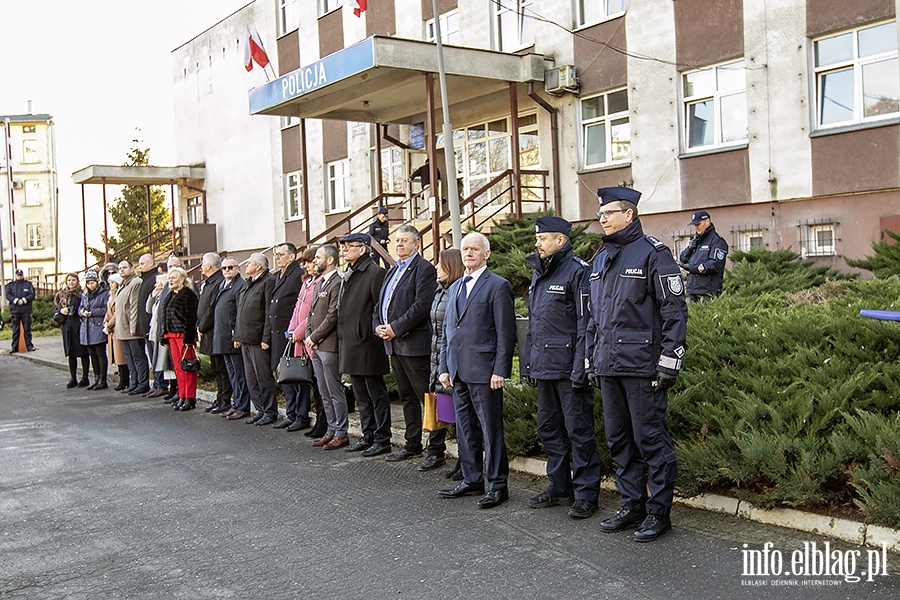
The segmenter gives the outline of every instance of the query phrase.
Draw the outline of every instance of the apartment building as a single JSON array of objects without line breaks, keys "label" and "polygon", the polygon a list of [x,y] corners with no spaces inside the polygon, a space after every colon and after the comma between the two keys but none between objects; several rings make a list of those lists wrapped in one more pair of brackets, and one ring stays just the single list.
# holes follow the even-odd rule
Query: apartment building
[{"label": "apartment building", "polygon": [[[5,153],[0,153],[0,180],[11,183],[12,206],[6,194],[0,194],[0,238],[2,242],[3,273],[8,280],[12,278],[13,269],[12,262],[14,248],[17,265],[34,284],[55,283],[55,276],[58,271],[57,194],[57,176],[53,117],[48,114],[22,114],[18,115],[0,115],[0,127],[9,122],[8,140],[4,134],[10,150],[10,178],[6,168]],[[14,234],[10,225],[14,217]]]},{"label": "apartment building", "polygon": [[[645,228],[678,251],[689,240],[691,211],[709,209],[720,234],[735,248],[790,248],[818,261],[846,269],[842,256],[863,257],[885,229],[900,230],[900,71],[895,0],[838,3],[819,0],[439,0],[437,20],[430,0],[369,0],[363,12],[348,0],[257,0],[175,51],[176,115],[191,116],[177,144],[194,150],[178,162],[207,162],[210,212],[225,226],[245,229],[242,246],[266,247],[278,238],[302,242],[368,222],[378,204],[390,206],[393,219],[444,219],[445,204],[414,199],[420,187],[406,179],[428,157],[444,172],[441,94],[437,86],[436,23],[442,34],[457,181],[465,212],[496,205],[500,214],[549,206],[572,221],[591,222],[596,211],[596,188],[624,184],[644,192],[639,206]],[[275,69],[268,82],[240,70],[241,40],[247,27],[257,27]],[[217,75],[225,66],[244,77],[243,113],[235,98],[217,93]],[[233,165],[217,184],[210,162]],[[255,226],[247,222],[242,202],[253,201]],[[258,193],[238,195],[225,193],[241,185]]]}]

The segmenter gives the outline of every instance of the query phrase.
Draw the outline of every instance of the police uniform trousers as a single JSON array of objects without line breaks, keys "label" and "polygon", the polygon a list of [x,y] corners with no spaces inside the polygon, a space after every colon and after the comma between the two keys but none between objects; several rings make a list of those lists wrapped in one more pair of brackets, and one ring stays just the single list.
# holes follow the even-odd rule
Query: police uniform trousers
[{"label": "police uniform trousers", "polygon": [[620,377],[600,377],[604,413],[605,431],[612,459],[617,466],[616,477],[622,508],[632,510],[646,510],[647,514],[668,515],[672,505],[677,471],[675,454],[667,423],[667,397],[665,391],[657,392],[652,385],[653,380],[648,378]]},{"label": "police uniform trousers", "polygon": [[363,434],[363,439],[371,444],[391,445],[391,417],[390,402],[382,375],[350,375],[350,381],[358,410]]},{"label": "police uniform trousers", "polygon": [[[487,487],[494,490],[506,489],[509,471],[508,458],[503,429],[502,409],[503,393],[502,389],[492,390],[489,384],[468,384],[456,378],[452,386],[456,419],[456,429],[460,467],[466,484],[485,484],[483,471],[486,463]],[[484,453],[482,454],[478,432],[479,428],[483,437]]]},{"label": "police uniform trousers", "polygon": [[[391,362],[403,411],[405,423],[405,448],[411,452],[418,454],[423,450],[422,438],[423,434],[423,405],[425,393],[427,393],[431,367],[430,356],[403,356],[392,354]],[[442,428],[430,433],[428,445],[428,454],[443,458],[446,448],[445,444],[446,428]]]},{"label": "police uniform trousers", "polygon": [[10,313],[10,320],[12,331],[11,343],[12,342],[11,348],[14,353],[19,350],[20,329],[24,331],[24,339],[27,350],[33,348],[32,335],[32,313]]},{"label": "police uniform trousers", "polygon": [[570,379],[550,380],[537,379],[538,396],[537,423],[538,433],[547,455],[547,474],[549,481],[549,492],[554,496],[573,496],[577,499],[596,503],[599,495],[601,470],[600,461],[593,424],[593,388],[575,392]]},{"label": "police uniform trousers", "polygon": [[270,362],[270,350],[264,350],[261,345],[241,343],[241,350],[244,366],[245,377],[251,399],[257,411],[262,412],[266,417],[276,418],[278,413],[275,392],[275,382]]}]

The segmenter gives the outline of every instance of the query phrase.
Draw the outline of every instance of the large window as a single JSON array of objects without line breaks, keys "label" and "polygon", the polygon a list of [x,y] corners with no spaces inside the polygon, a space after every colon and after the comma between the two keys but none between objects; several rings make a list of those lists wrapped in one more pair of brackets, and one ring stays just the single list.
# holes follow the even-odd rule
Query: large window
[{"label": "large window", "polygon": [[496,48],[501,51],[514,51],[530,45],[534,43],[534,15],[533,10],[534,0],[492,0],[495,10]]},{"label": "large window", "polygon": [[898,62],[898,53],[896,20],[828,36],[814,41],[814,54],[816,85],[816,126],[820,128],[877,120],[900,115],[900,66]]},{"label": "large window", "polygon": [[381,193],[403,193],[403,162],[404,152],[398,147],[390,147],[381,150]]},{"label": "large window", "polygon": [[319,16],[322,16],[334,10],[335,10],[343,5],[343,0],[319,0]]},{"label": "large window", "polygon": [[599,22],[611,17],[625,13],[625,0],[577,0],[578,16],[578,21],[579,25],[584,25]]},{"label": "large window", "polygon": [[331,162],[326,165],[327,180],[326,185],[326,213],[338,212],[349,208],[350,193],[349,192],[349,160],[345,159],[339,161]]},{"label": "large window", "polygon": [[582,165],[587,168],[630,161],[630,128],[627,90],[623,89],[581,100],[582,150]]},{"label": "large window", "polygon": [[[459,17],[458,10],[455,9],[444,14],[440,15],[441,40],[443,44],[451,44],[460,45],[460,40]],[[435,21],[433,18],[426,21],[425,36],[426,41],[430,42],[434,42],[436,38],[435,31]]]},{"label": "large window", "polygon": [[684,120],[685,124],[684,141],[685,149],[690,150],[723,147],[744,143],[748,139],[745,64],[742,60],[693,71],[683,74]]},{"label": "large window", "polygon": [[300,0],[278,0],[279,4],[278,25],[278,34],[283,35],[297,29],[299,25],[300,9]]},{"label": "large window", "polygon": [[42,235],[42,226],[39,224],[27,224],[26,227],[27,244],[26,249],[38,249],[43,248]]},{"label": "large window", "polygon": [[287,219],[295,219],[303,216],[300,204],[300,198],[302,175],[299,171],[284,174],[285,207]]}]

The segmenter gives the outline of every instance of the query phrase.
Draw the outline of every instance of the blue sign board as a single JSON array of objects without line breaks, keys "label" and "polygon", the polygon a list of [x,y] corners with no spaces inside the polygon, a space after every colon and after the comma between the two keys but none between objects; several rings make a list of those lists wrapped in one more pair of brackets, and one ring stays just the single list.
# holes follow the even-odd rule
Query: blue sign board
[{"label": "blue sign board", "polygon": [[250,91],[250,114],[257,114],[335,82],[372,68],[375,64],[374,49],[374,38],[370,37],[350,47],[332,54],[314,63],[300,68]]}]

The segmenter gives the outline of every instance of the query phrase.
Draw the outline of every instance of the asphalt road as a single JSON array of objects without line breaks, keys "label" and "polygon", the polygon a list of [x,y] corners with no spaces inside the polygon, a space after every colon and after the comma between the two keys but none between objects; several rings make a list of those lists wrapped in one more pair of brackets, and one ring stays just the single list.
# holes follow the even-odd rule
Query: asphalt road
[{"label": "asphalt road", "polygon": [[[888,573],[850,584],[841,577],[743,577],[744,544],[755,550],[770,541],[789,567],[791,553],[814,541],[822,549],[826,539],[678,506],[673,513],[674,531],[653,544],[635,544],[628,533],[603,534],[598,521],[618,509],[616,496],[602,495],[600,515],[582,522],[567,518],[563,507],[529,510],[524,500],[544,487],[542,481],[513,475],[510,503],[481,512],[472,498],[444,500],[434,493],[448,484],[442,472],[418,473],[415,460],[397,464],[313,448],[305,436],[225,420],[202,412],[176,413],[157,402],[126,397],[111,391],[65,390],[66,374],[16,357],[0,357],[0,598],[22,599],[61,598],[530,598],[689,599],[722,598],[900,598],[899,556],[887,555]],[[854,573],[866,570],[867,550],[830,541],[831,551],[861,552]]]}]

